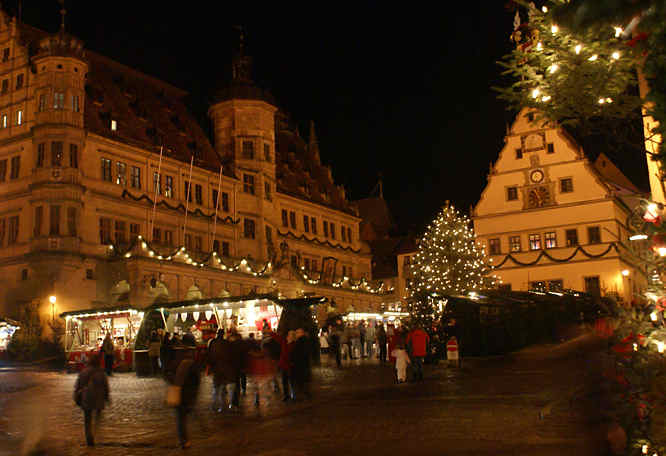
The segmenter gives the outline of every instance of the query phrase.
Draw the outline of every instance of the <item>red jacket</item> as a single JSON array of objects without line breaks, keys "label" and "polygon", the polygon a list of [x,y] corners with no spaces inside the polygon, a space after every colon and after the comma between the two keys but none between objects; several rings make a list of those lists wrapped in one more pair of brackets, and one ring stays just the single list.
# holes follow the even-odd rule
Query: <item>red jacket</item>
[{"label": "red jacket", "polygon": [[286,371],[291,368],[291,352],[293,348],[294,344],[292,343],[287,343],[287,338],[281,336],[275,332],[271,333],[271,335],[274,339],[279,342],[281,346],[280,357],[278,363],[279,368]]},{"label": "red jacket", "polygon": [[426,353],[427,345],[429,341],[429,335],[424,331],[420,329],[415,329],[408,334],[407,339],[408,345],[411,341],[412,351],[412,356],[417,357],[425,357]]}]

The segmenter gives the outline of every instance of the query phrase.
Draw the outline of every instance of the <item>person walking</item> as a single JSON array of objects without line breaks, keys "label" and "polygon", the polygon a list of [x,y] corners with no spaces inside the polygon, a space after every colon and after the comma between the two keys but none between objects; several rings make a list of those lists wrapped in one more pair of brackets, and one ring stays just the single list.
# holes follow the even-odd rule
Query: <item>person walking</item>
[{"label": "person walking", "polygon": [[423,379],[423,361],[427,353],[427,347],[431,337],[419,326],[416,326],[407,336],[407,344],[411,346],[411,358],[412,358],[415,370],[415,379],[422,381]]},{"label": "person walking", "polygon": [[107,332],[102,344],[101,350],[104,356],[104,364],[107,376],[111,376],[112,374],[113,365],[114,359],[114,345],[109,332]]},{"label": "person walking", "polygon": [[148,355],[150,360],[151,370],[151,375],[156,376],[160,370],[159,365],[160,356],[161,348],[161,344],[157,333],[153,332],[151,338],[148,348]]},{"label": "person walking", "polygon": [[379,323],[376,332],[376,338],[378,347],[380,364],[386,363],[387,359],[387,334],[385,329],[383,323]]},{"label": "person walking", "polygon": [[358,325],[359,336],[360,348],[360,357],[365,359],[366,355],[366,347],[365,349],[366,341],[366,328],[365,323],[364,321],[360,321]]},{"label": "person walking", "polygon": [[361,357],[361,345],[360,326],[360,322],[351,327],[351,347],[352,359],[356,359]]},{"label": "person walking", "polygon": [[95,436],[101,417],[102,411],[106,404],[110,402],[110,394],[108,380],[103,369],[100,366],[100,358],[99,354],[95,353],[88,358],[88,366],[78,375],[74,388],[74,399],[76,404],[83,409],[84,417],[84,426],[86,442],[88,446],[95,446]]},{"label": "person walking", "polygon": [[411,362],[406,350],[402,343],[398,343],[393,351],[392,350],[391,356],[396,359],[395,366],[398,383],[404,383],[406,380],[406,375],[407,367]]},{"label": "person walking", "polygon": [[375,331],[376,321],[369,320],[367,327],[365,331],[366,351],[366,356],[371,360],[374,352],[374,345],[376,337]]},{"label": "person walking", "polygon": [[279,342],[281,347],[278,365],[282,374],[283,401],[286,402],[293,398],[293,392],[291,382],[289,375],[292,365],[291,356],[291,352],[293,348],[293,344],[295,332],[289,330],[285,338],[277,333],[273,333],[272,336],[275,340]]},{"label": "person walking", "polygon": [[261,344],[261,349],[271,361],[272,366],[271,370],[273,373],[273,388],[275,393],[280,393],[278,374],[278,364],[281,352],[281,347],[279,341],[274,337],[274,334],[267,327],[263,332]]},{"label": "person walking", "polygon": [[330,350],[331,354],[335,356],[336,364],[338,368],[341,367],[341,339],[340,332],[338,328],[330,325],[329,334],[330,346]]},{"label": "person walking", "polygon": [[304,398],[310,398],[310,394],[308,386],[310,378],[310,356],[311,352],[310,348],[309,339],[306,332],[302,328],[298,328],[294,333],[294,341],[290,356],[291,358],[291,365],[290,378],[292,379],[293,395],[293,400],[298,400]]},{"label": "person walking", "polygon": [[189,416],[193,409],[197,399],[200,382],[200,378],[199,367],[195,361],[196,341],[192,335],[186,334],[183,338],[179,356],[180,360],[172,380],[172,386],[180,389],[180,399],[176,405],[177,431],[180,445],[184,449],[191,448],[191,442],[189,438],[187,421]]}]

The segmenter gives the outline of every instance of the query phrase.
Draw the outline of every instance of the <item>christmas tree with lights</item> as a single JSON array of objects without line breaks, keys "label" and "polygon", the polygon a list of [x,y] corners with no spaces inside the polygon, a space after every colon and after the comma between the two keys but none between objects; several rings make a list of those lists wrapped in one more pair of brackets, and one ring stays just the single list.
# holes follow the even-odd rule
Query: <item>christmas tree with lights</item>
[{"label": "christmas tree with lights", "polygon": [[460,214],[455,208],[447,203],[437,217],[427,228],[419,243],[418,250],[410,266],[411,277],[408,284],[408,309],[411,325],[429,328],[434,320],[438,319],[445,304],[446,296],[455,295],[463,295],[486,286],[492,285],[493,279],[486,279],[486,274],[492,269],[482,248],[477,243],[468,217]]}]

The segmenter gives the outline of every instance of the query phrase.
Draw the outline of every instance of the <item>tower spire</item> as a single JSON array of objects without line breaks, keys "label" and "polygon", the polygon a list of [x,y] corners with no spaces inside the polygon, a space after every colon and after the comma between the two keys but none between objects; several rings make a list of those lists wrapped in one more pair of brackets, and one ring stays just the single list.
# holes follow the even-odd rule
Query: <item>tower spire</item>
[{"label": "tower spire", "polygon": [[66,17],[65,1],[63,0],[59,0],[59,1],[61,5],[60,13],[61,17],[60,31],[64,33],[65,31],[65,15]]},{"label": "tower spire", "polygon": [[238,49],[232,61],[232,76],[233,82],[252,83],[251,70],[252,72],[252,58],[245,54],[245,32],[243,27],[239,25],[233,27],[239,32],[239,42]]},{"label": "tower spire", "polygon": [[308,141],[308,149],[312,155],[314,160],[317,164],[321,164],[318,141],[316,134],[315,128],[315,124],[313,120],[310,120],[310,129]]}]

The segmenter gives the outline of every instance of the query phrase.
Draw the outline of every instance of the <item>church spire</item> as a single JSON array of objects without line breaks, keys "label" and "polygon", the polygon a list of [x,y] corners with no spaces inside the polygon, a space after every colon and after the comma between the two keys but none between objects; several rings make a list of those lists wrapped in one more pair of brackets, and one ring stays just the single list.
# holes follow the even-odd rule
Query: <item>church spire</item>
[{"label": "church spire", "polygon": [[61,7],[60,11],[61,19],[60,31],[63,33],[65,32],[65,15],[66,17],[65,1],[63,0],[59,0]]},{"label": "church spire", "polygon": [[239,44],[238,49],[234,56],[232,63],[232,78],[234,83],[242,83],[249,84],[253,83],[251,74],[252,70],[252,58],[245,54],[245,32],[242,26],[235,26],[234,28],[239,32]]},{"label": "church spire", "polygon": [[312,155],[314,160],[317,164],[321,163],[320,157],[318,140],[316,135],[315,126],[314,120],[310,120],[310,128],[308,142],[308,150]]}]

